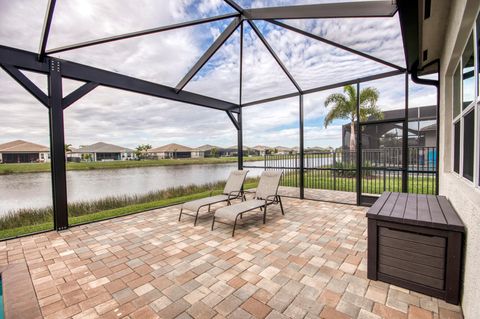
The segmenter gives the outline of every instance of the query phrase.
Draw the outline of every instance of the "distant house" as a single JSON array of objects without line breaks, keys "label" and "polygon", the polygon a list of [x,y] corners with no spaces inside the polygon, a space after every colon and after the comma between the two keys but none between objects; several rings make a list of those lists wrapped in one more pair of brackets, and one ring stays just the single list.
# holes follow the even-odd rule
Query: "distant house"
[{"label": "distant house", "polygon": [[219,154],[220,152],[220,156],[225,157],[230,157],[237,156],[238,151],[238,147],[236,145],[232,145],[232,146],[225,147],[221,149],[220,148]]},{"label": "distant house", "polygon": [[313,147],[309,147],[305,148],[305,152],[308,153],[321,153],[330,152],[334,149],[330,147],[326,147],[314,146]]},{"label": "distant house", "polygon": [[192,153],[192,157],[194,158],[211,157],[215,157],[220,156],[219,150],[222,148],[220,147],[215,146],[207,144],[193,149]]},{"label": "distant house", "polygon": [[17,140],[9,142],[0,145],[0,163],[23,163],[46,162],[50,162],[50,157],[49,148],[45,146],[37,144],[22,140]]},{"label": "distant house", "polygon": [[[228,147],[219,149],[219,152],[220,156],[224,157],[228,157],[237,156],[238,152],[238,147],[237,145],[233,145]],[[260,153],[256,150],[250,147],[244,145],[243,148],[243,155],[246,156],[255,156],[259,154]]]},{"label": "distant house", "polygon": [[[437,109],[436,105],[428,105],[430,106],[410,107],[408,111],[409,126],[408,127],[408,145],[420,147],[436,147],[436,116]],[[364,127],[361,135],[362,141],[362,145],[364,149],[379,149],[382,147],[399,147],[391,143],[386,143],[386,138],[399,132],[399,136],[397,140],[401,142],[402,122],[393,122],[380,125],[368,125]],[[404,109],[395,109],[383,111],[383,120],[393,120],[404,116]],[[342,125],[342,148],[348,151],[350,140],[350,123]]]},{"label": "distant house", "polygon": [[83,154],[79,153],[79,149],[73,147],[69,147],[68,150],[67,152],[66,150],[66,156],[67,162],[80,162],[82,159],[82,155]]},{"label": "distant house", "polygon": [[265,156],[265,154],[269,152],[272,148],[268,146],[261,145],[257,145],[252,148],[252,149],[256,150],[260,156]]},{"label": "distant house", "polygon": [[186,146],[174,143],[170,144],[164,145],[160,147],[154,148],[147,151],[149,155],[155,158],[160,159],[175,158],[173,159],[180,158],[192,158],[193,152],[196,157],[200,153],[194,149]]},{"label": "distant house", "polygon": [[67,154],[67,157],[76,157],[80,156],[83,160],[100,161],[125,160],[131,160],[136,159],[135,150],[116,145],[100,142],[94,144],[81,146],[77,149],[72,149],[72,151]]},{"label": "distant house", "polygon": [[289,154],[293,153],[293,152],[292,148],[285,147],[281,146],[276,146],[275,148],[274,146],[274,151],[276,151],[276,154],[283,155]]},{"label": "distant house", "polygon": [[419,134],[418,144],[422,145],[426,147],[436,147],[436,135],[437,127],[436,123],[434,123],[429,125],[425,126],[419,130]]}]

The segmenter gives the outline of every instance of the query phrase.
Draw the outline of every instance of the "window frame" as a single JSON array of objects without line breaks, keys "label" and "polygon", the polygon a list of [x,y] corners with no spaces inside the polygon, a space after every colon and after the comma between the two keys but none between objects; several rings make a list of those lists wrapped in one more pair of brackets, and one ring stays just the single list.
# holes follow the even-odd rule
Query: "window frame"
[{"label": "window frame", "polygon": [[[480,78],[479,66],[480,35],[477,31],[477,27],[480,23],[480,14],[472,27],[466,43],[452,77],[452,110],[451,133],[451,167],[450,172],[466,182],[472,184],[475,188],[480,189],[480,95]],[[470,43],[470,37],[473,37],[474,71],[474,99],[467,107],[463,108],[464,89],[463,70],[463,54]],[[464,122],[465,118],[470,112],[474,112],[474,133],[473,152],[474,156],[473,161],[473,180],[464,177],[464,169],[463,165],[464,161]],[[459,170],[458,174],[454,169],[455,159],[455,124],[460,123],[460,135],[459,156],[458,158]],[[455,86],[459,84],[459,101],[455,101]],[[459,103],[460,111],[458,115],[454,117],[455,109],[455,103]],[[458,69],[460,73],[460,78],[454,79]]]}]

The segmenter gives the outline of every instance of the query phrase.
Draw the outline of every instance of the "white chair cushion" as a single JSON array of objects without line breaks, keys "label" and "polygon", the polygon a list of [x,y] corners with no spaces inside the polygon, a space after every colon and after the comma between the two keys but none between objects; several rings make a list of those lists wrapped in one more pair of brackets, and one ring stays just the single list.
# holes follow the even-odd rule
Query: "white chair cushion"
[{"label": "white chair cushion", "polygon": [[215,211],[215,218],[227,219],[232,221],[236,221],[235,220],[238,214],[246,212],[254,209],[259,208],[265,205],[265,200],[259,200],[253,199],[255,200],[249,200],[236,204],[220,208]]}]

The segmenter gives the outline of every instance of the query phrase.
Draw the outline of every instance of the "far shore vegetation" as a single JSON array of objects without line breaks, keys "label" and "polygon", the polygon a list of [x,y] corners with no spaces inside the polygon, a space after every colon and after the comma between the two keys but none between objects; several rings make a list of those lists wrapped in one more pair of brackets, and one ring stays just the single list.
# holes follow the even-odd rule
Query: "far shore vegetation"
[{"label": "far shore vegetation", "polygon": [[[66,166],[67,170],[84,170],[107,169],[118,169],[142,167],[152,167],[159,166],[182,165],[207,164],[237,163],[237,157],[210,157],[208,158],[197,158],[175,159],[142,160],[118,161],[88,162],[82,162],[78,163],[74,162],[68,162]],[[0,175],[24,173],[50,172],[50,163],[15,163],[13,164],[0,164]],[[265,160],[263,156],[252,156],[250,157],[243,157],[245,162]]]}]

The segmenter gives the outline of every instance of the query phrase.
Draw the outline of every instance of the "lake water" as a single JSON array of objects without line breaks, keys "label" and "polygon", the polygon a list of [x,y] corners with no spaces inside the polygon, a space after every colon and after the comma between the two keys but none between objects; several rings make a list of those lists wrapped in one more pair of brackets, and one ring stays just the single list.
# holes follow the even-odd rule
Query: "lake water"
[{"label": "lake water", "polygon": [[[223,164],[189,165],[134,168],[127,169],[71,171],[67,171],[68,202],[98,199],[103,197],[130,194],[142,194],[171,187],[192,184],[203,184],[221,181],[225,181],[231,171],[237,168],[237,163]],[[0,215],[20,208],[43,207],[52,205],[51,192],[51,174],[47,173],[37,173],[0,175]],[[263,169],[249,169],[248,177],[254,177],[259,175]],[[249,162],[245,164],[255,166],[263,166],[263,161],[259,162]]]},{"label": "lake water", "polygon": [[[198,185],[226,180],[230,172],[237,168],[237,163],[222,164],[186,165],[150,167],[119,169],[111,169],[72,171],[67,171],[67,189],[69,202],[99,199],[109,196],[116,196],[132,194],[143,194],[153,191],[166,189],[172,187],[193,184]],[[35,173],[0,175],[0,215],[4,214],[9,211],[16,210],[20,208],[40,208],[52,205],[51,184],[51,175],[48,171],[44,173]],[[255,177],[260,175],[264,166],[264,161],[257,161],[253,162],[245,162],[244,166],[253,166],[262,168],[245,168],[250,171],[247,177]],[[278,161],[274,160],[269,162],[271,166],[295,168],[297,164],[294,160]],[[324,159],[321,164],[310,158],[305,158],[305,167],[317,167],[331,163],[331,158]]]}]

